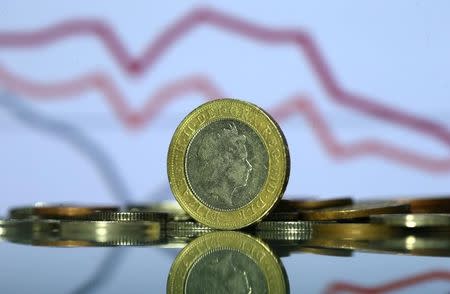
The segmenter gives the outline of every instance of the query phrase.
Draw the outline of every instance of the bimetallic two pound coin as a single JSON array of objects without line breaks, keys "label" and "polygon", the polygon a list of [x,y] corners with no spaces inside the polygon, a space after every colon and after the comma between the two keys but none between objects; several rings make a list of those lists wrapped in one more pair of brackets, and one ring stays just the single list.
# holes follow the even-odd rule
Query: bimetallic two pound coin
[{"label": "bimetallic two pound coin", "polygon": [[181,123],[175,132],[170,145],[168,155],[168,175],[172,192],[184,210],[196,220],[211,227],[219,229],[238,229],[254,223],[265,216],[283,195],[289,176],[289,154],[287,144],[279,126],[267,113],[253,104],[233,99],[220,99],[202,105],[189,114]]}]

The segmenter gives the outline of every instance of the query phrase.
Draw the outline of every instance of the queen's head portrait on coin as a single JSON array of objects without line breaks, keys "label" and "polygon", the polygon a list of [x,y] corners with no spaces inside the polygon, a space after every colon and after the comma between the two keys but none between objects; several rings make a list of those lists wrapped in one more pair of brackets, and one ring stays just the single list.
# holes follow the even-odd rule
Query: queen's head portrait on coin
[{"label": "queen's head portrait on coin", "polygon": [[199,143],[195,159],[198,160],[199,169],[196,171],[197,175],[191,177],[196,177],[199,183],[212,199],[224,209],[234,208],[236,193],[239,188],[247,186],[248,181],[253,168],[251,164],[248,160],[248,155],[246,143],[247,139],[245,135],[239,133],[237,129],[236,124],[233,122],[224,128],[217,129],[217,132],[211,132],[204,136]]},{"label": "queen's head portrait on coin", "polygon": [[241,206],[246,199],[239,199],[239,189],[247,186],[252,173],[253,167],[249,160],[247,143],[248,139],[246,135],[239,132],[235,122],[225,122],[219,121],[208,127],[211,131],[205,130],[205,135],[200,135],[198,139],[194,139],[189,149],[188,162],[188,176],[194,190],[198,190],[197,195],[205,195],[203,200],[213,207],[224,210],[236,208],[236,206]]}]

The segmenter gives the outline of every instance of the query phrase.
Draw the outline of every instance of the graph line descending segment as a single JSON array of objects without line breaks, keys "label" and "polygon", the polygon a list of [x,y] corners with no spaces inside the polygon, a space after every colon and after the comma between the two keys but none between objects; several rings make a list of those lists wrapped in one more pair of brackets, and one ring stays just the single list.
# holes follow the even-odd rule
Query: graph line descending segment
[{"label": "graph line descending segment", "polygon": [[357,285],[352,283],[344,282],[331,283],[324,293],[328,294],[346,293],[369,294],[376,294],[389,293],[393,291],[411,287],[416,285],[421,284],[428,282],[441,280],[450,282],[450,272],[446,271],[429,271],[416,275],[404,278],[386,283],[378,286],[370,287],[366,287]]},{"label": "graph line descending segment", "polygon": [[[33,97],[45,97],[44,99],[51,97],[58,99],[76,94],[79,88],[86,90],[93,89],[105,93],[107,99],[119,120],[125,125],[134,128],[143,127],[155,118],[165,108],[173,101],[184,98],[188,94],[192,93],[199,94],[205,99],[209,100],[214,97],[227,97],[220,88],[206,77],[198,74],[186,77],[172,82],[158,89],[147,101],[141,110],[133,111],[125,102],[125,98],[109,79],[105,78],[103,74],[91,74],[88,78],[83,78],[58,85],[43,85],[26,81],[0,70],[0,79],[7,81],[10,89],[25,94],[34,95]],[[375,139],[363,140],[356,143],[343,145],[334,137],[330,128],[311,100],[301,95],[296,95],[281,103],[270,111],[280,122],[295,114],[303,115],[309,124],[327,153],[334,158],[341,159],[348,159],[360,156],[369,156],[373,155],[406,165],[421,170],[429,172],[450,172],[450,158],[434,158],[430,156],[413,152]]]},{"label": "graph line descending segment", "polygon": [[19,99],[13,95],[4,92],[0,94],[0,107],[4,108],[15,118],[29,127],[52,135],[66,142],[80,152],[84,156],[94,163],[94,166],[105,181],[113,197],[122,204],[131,202],[131,198],[129,190],[123,181],[112,161],[103,151],[103,150],[91,141],[76,128],[64,122],[47,118],[39,114],[27,106]]},{"label": "graph line descending segment", "polygon": [[338,83],[310,35],[303,31],[295,29],[278,29],[256,24],[240,18],[209,8],[197,8],[192,11],[170,26],[159,35],[156,40],[148,45],[140,56],[134,57],[129,54],[113,30],[102,21],[85,19],[68,21],[36,31],[20,32],[0,32],[0,47],[32,47],[41,46],[73,36],[94,36],[101,41],[119,65],[128,73],[134,75],[140,75],[151,69],[166,51],[189,32],[200,25],[208,25],[254,40],[274,45],[289,44],[294,46],[304,53],[325,90],[335,102],[358,111],[379,119],[391,122],[435,138],[450,147],[450,130],[436,122],[410,114],[370,100],[369,98],[343,89]]}]

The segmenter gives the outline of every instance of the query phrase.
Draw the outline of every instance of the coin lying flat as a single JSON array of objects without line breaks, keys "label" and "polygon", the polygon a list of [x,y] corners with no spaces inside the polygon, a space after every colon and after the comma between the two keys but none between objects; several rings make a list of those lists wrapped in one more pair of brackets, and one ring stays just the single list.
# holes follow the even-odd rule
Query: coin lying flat
[{"label": "coin lying flat", "polygon": [[141,204],[137,205],[135,204],[127,206],[127,210],[131,212],[147,212],[145,211],[155,212],[166,213],[168,220],[183,221],[191,220],[192,219],[176,201],[161,201],[163,202],[158,202],[145,204]]},{"label": "coin lying flat", "polygon": [[73,218],[78,218],[83,217],[99,212],[113,211],[117,211],[120,209],[117,207],[99,206],[90,206],[68,205],[41,205],[37,206],[21,207],[12,208],[9,212],[10,218],[15,219],[40,218],[52,218],[56,219]]},{"label": "coin lying flat", "polygon": [[167,293],[175,294],[180,293],[270,293],[285,293],[289,292],[287,278],[282,263],[269,248],[266,244],[258,239],[244,233],[228,231],[229,232],[212,232],[195,239],[180,252],[172,265],[167,282]]},{"label": "coin lying flat", "polygon": [[450,214],[443,214],[431,213],[429,214],[390,214],[374,215],[370,217],[371,222],[376,223],[380,223],[392,226],[396,226],[408,228],[431,227],[449,227],[450,231]]},{"label": "coin lying flat", "polygon": [[284,199],[279,202],[277,206],[285,208],[293,208],[302,210],[306,210],[319,209],[333,207],[345,206],[353,204],[352,198],[348,197],[343,197],[341,198],[336,198],[319,200],[309,199]]},{"label": "coin lying flat", "polygon": [[327,248],[311,247],[299,246],[296,251],[297,252],[305,253],[309,253],[317,255],[335,256],[338,257],[350,257],[354,254],[352,249],[338,248]]},{"label": "coin lying flat", "polygon": [[396,236],[404,231],[400,228],[388,226],[382,224],[360,223],[327,223],[317,223],[312,225],[312,235],[315,240],[329,239],[344,240],[376,240],[388,238],[392,236]]},{"label": "coin lying flat", "polygon": [[405,202],[409,204],[410,206],[411,213],[450,213],[450,197],[434,197],[432,198],[423,198],[405,199]]},{"label": "coin lying flat", "polygon": [[10,209],[9,212],[9,218],[14,219],[26,219],[34,217],[33,212],[34,206],[26,206],[22,207],[15,207]]},{"label": "coin lying flat", "polygon": [[104,211],[93,213],[87,216],[85,220],[100,221],[120,221],[124,222],[131,221],[157,221],[164,222],[167,217],[167,213],[144,211],[132,211],[126,212]]},{"label": "coin lying flat", "polygon": [[202,105],[189,114],[181,123],[173,135],[168,154],[168,177],[173,194],[183,209],[196,220],[211,227],[221,229],[238,229],[254,223],[264,217],[282,196],[287,185],[289,174],[289,154],[287,144],[279,126],[266,112],[252,104],[234,99],[220,99]]},{"label": "coin lying flat", "polygon": [[135,221],[131,222],[117,221],[61,221],[60,230],[60,239],[67,240],[90,241],[112,245],[143,245],[160,241],[161,237],[161,224],[157,221]]},{"label": "coin lying flat", "polygon": [[268,221],[265,220],[260,222],[255,225],[255,229],[261,231],[308,231],[312,230],[312,229],[314,222],[310,221]]},{"label": "coin lying flat", "polygon": [[264,221],[295,221],[299,219],[299,212],[297,211],[282,211],[278,210],[276,211],[272,210],[270,213],[265,216]]},{"label": "coin lying flat", "polygon": [[409,213],[409,205],[404,204],[396,201],[377,201],[375,202],[362,202],[347,206],[328,208],[313,210],[303,210],[299,212],[299,218],[303,220],[338,220],[343,219],[366,218],[372,215],[379,214],[402,213]]}]

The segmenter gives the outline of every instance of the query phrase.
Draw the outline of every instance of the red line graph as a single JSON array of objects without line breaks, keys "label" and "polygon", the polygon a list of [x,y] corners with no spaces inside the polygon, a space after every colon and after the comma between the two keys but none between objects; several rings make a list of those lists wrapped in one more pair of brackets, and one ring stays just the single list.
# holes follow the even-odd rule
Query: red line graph
[{"label": "red line graph", "polygon": [[108,25],[96,20],[79,20],[67,21],[41,30],[28,32],[0,32],[0,47],[31,47],[40,46],[69,37],[91,35],[101,40],[110,53],[119,65],[130,74],[139,75],[150,69],[172,45],[196,27],[205,24],[254,40],[274,45],[287,44],[293,45],[305,54],[313,69],[327,92],[335,102],[380,119],[392,122],[436,138],[450,147],[450,133],[447,128],[435,122],[406,113],[372,101],[362,95],[354,94],[340,87],[310,35],[304,31],[293,29],[277,29],[256,24],[247,21],[209,8],[196,8],[162,32],[156,40],[150,43],[140,56],[132,58],[114,32]]},{"label": "red line graph", "polygon": [[[311,38],[304,32],[296,30],[280,30],[263,27],[210,9],[201,8],[193,11],[161,33],[159,37],[147,47],[143,54],[134,58],[130,56],[113,31],[102,22],[81,20],[69,21],[37,31],[29,32],[0,32],[0,47],[33,47],[42,45],[72,36],[93,35],[103,42],[111,54],[129,74],[141,74],[150,69],[166,50],[193,28],[201,24],[208,24],[253,39],[272,44],[292,44],[303,50],[323,85],[334,101],[370,115],[414,130],[420,133],[431,136],[450,147],[450,133],[445,127],[433,122],[369,101],[365,97],[347,92],[339,87]],[[137,127],[149,122],[170,102],[189,92],[200,92],[206,97],[221,97],[225,96],[212,82],[202,76],[194,76],[174,82],[156,91],[147,101],[140,111],[135,111],[130,108],[121,92],[107,74],[100,72],[95,72],[67,81],[48,84],[26,80],[0,67],[0,82],[10,89],[37,98],[51,99],[57,97],[65,100],[81,92],[92,90],[101,92],[118,117],[126,126]],[[293,97],[273,111],[280,120],[296,112],[305,116],[327,152],[335,158],[348,158],[364,155],[376,155],[426,171],[441,172],[450,171],[450,158],[439,159],[420,154],[372,139],[348,145],[340,144],[333,136],[325,121],[310,101],[301,97]]]},{"label": "red line graph", "polygon": [[[210,79],[199,75],[195,75],[175,81],[162,87],[151,96],[141,110],[133,111],[126,103],[126,98],[122,95],[113,82],[106,78],[104,74],[94,73],[84,77],[54,85],[44,85],[23,80],[4,71],[0,68],[0,80],[7,83],[11,90],[31,95],[35,98],[44,97],[44,99],[54,98],[59,99],[66,99],[79,91],[96,90],[104,94],[119,120],[125,125],[133,128],[142,127],[149,123],[170,103],[188,93],[199,93],[204,97],[227,97]],[[334,137],[330,128],[311,100],[301,95],[294,95],[273,109],[268,111],[280,122],[297,113],[303,115],[317,136],[320,142],[329,155],[334,158],[345,159],[360,156],[374,155],[430,172],[442,172],[450,170],[450,158],[436,159],[372,139],[364,140],[351,144],[342,144]]]},{"label": "red line graph", "polygon": [[329,294],[344,293],[374,294],[385,293],[405,288],[424,283],[438,280],[449,281],[450,283],[450,272],[446,271],[430,271],[413,276],[393,281],[377,286],[372,287],[368,287],[360,286],[355,284],[344,282],[337,282],[332,284],[326,289],[325,293]]}]

